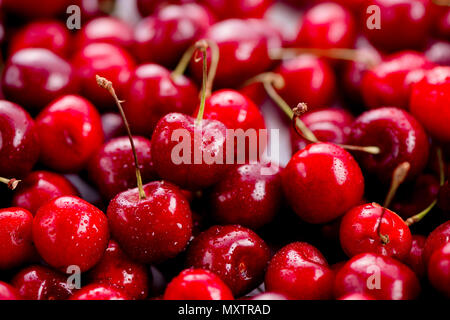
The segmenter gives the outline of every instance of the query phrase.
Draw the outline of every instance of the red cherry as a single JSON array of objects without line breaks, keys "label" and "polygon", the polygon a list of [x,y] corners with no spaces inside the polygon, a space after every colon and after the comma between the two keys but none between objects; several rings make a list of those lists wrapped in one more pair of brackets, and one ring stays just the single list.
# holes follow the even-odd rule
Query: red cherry
[{"label": "red cherry", "polygon": [[416,274],[418,278],[422,278],[426,273],[426,268],[425,263],[423,257],[423,253],[426,240],[426,237],[421,235],[412,235],[412,244],[410,252],[406,259],[404,261]]},{"label": "red cherry", "polygon": [[448,243],[439,249],[435,250],[430,259],[428,265],[428,277],[430,281],[434,288],[443,293],[445,296],[450,297],[450,243]]},{"label": "red cherry", "polygon": [[247,164],[236,166],[228,171],[222,180],[214,186],[208,195],[209,202],[211,206],[211,211],[215,219],[223,224],[238,224],[253,229],[257,229],[271,222],[280,208],[282,201],[282,196],[280,170],[277,166],[272,166],[263,164],[257,163]]},{"label": "red cherry", "polygon": [[46,171],[35,171],[28,175],[20,184],[13,196],[12,203],[13,206],[23,208],[29,211],[34,215],[41,206],[54,199],[61,196],[79,196],[78,192],[71,182],[63,176],[58,174]]},{"label": "red cherry", "polygon": [[442,224],[432,231],[428,236],[425,245],[423,253],[423,260],[425,261],[426,265],[434,252],[447,243],[450,242],[450,221],[446,221],[446,222]]},{"label": "red cherry", "polygon": [[141,15],[141,16],[145,17],[149,15],[154,12],[155,9],[159,4],[160,6],[159,2],[152,0],[137,0],[136,2],[138,10]]},{"label": "red cherry", "polygon": [[122,48],[106,43],[91,43],[78,51],[75,55],[72,61],[78,78],[81,84],[81,91],[82,95],[94,103],[98,108],[103,109],[110,107],[112,105],[110,95],[104,90],[98,87],[96,83],[96,74],[107,78],[114,83],[119,96],[123,96],[126,91],[133,72],[135,67],[135,63],[130,55]]},{"label": "red cherry", "polygon": [[125,254],[114,240],[110,240],[108,247],[103,257],[100,261],[89,273],[89,278],[91,282],[102,284],[106,284],[121,290],[129,297],[133,299],[144,299],[147,297],[149,289],[149,275],[146,266],[135,262],[125,255]]},{"label": "red cherry", "polygon": [[351,13],[345,8],[336,3],[328,2],[315,5],[306,11],[302,17],[300,29],[294,44],[303,47],[307,47],[324,49],[339,48],[353,48],[356,36],[355,23]]},{"label": "red cherry", "polygon": [[444,39],[448,39],[450,36],[450,9],[448,8],[443,7],[443,6],[433,2],[430,5],[435,7],[435,11],[437,14],[433,19],[434,23],[433,28],[436,35]]},{"label": "red cherry", "polygon": [[411,112],[424,126],[433,136],[439,140],[446,141],[450,141],[450,130],[448,124],[450,120],[450,67],[437,67],[427,72],[425,78],[418,83],[413,85],[410,102],[410,108]]},{"label": "red cherry", "polygon": [[211,9],[215,16],[222,20],[230,18],[239,18],[243,19],[250,18],[263,18],[267,10],[272,4],[273,0],[216,0],[202,0],[202,2]]},{"label": "red cherry", "polygon": [[4,100],[0,100],[0,176],[21,178],[26,176],[31,170],[39,158],[39,153],[40,145],[37,132],[34,121],[28,113],[20,106]]},{"label": "red cherry", "polygon": [[171,73],[165,68],[156,64],[145,64],[138,67],[133,74],[129,85],[129,89],[125,97],[124,109],[131,128],[134,133],[151,137],[153,131],[160,119],[167,114],[173,112],[178,112],[191,115],[199,103],[198,94],[198,90],[194,84],[186,77],[182,75],[171,76]]},{"label": "red cherry", "polygon": [[82,97],[71,95],[60,97],[45,108],[38,116],[36,120],[37,128],[41,142],[41,162],[52,169],[63,172],[76,172],[83,169],[95,151],[99,149],[103,142],[103,135],[100,115],[93,105]]},{"label": "red cherry", "polygon": [[164,294],[164,300],[232,300],[234,299],[231,291],[221,279],[213,273],[206,270],[198,269],[187,269],[182,272],[169,283]]},{"label": "red cherry", "polygon": [[[424,53],[427,59],[432,62],[438,65],[449,66],[450,66],[450,42],[446,41],[432,41],[427,47],[427,48]],[[450,14],[449,16],[449,21],[450,19]],[[450,9],[448,12],[450,13]]]},{"label": "red cherry", "polygon": [[372,154],[360,152],[355,153],[363,169],[368,173],[375,176],[382,181],[389,181],[395,169],[403,162],[408,162],[410,165],[408,176],[410,178],[418,175],[424,168],[427,162],[429,151],[428,137],[421,125],[415,118],[405,111],[394,107],[386,107],[368,111],[359,116],[353,124],[350,139],[350,144],[361,146],[376,146],[380,148],[380,154]]},{"label": "red cherry", "polygon": [[276,253],[270,262],[266,273],[265,280],[266,290],[282,293],[292,299],[303,300],[310,300],[317,299],[324,300],[332,297],[334,274],[320,251],[311,245],[301,242],[295,242],[286,246]]},{"label": "red cherry", "polygon": [[67,277],[49,268],[43,266],[35,265],[26,268],[17,273],[12,280],[12,284],[19,292],[24,299],[29,300],[67,300],[72,294],[72,289],[70,289],[67,283]]},{"label": "red cherry", "polygon": [[372,253],[364,253],[354,257],[346,263],[344,267],[337,273],[335,281],[335,295],[339,297],[352,293],[357,293],[371,296],[377,300],[413,300],[419,295],[420,289],[420,285],[415,273],[403,264],[392,258],[379,255]]},{"label": "red cherry", "polygon": [[54,17],[64,13],[66,9],[69,4],[66,0],[59,1],[49,0],[43,0],[38,2],[31,0],[3,0],[1,6],[2,4],[2,9],[9,13],[22,17],[30,19],[35,18],[39,18]]},{"label": "red cherry", "polygon": [[[412,244],[412,237],[409,228],[401,218],[395,213],[376,204],[371,203],[356,207],[345,214],[342,219],[340,227],[340,242],[343,250],[350,258],[361,253],[373,252],[383,256],[387,256],[403,260],[409,255]],[[379,236],[379,232],[387,238],[387,240],[383,239]]]},{"label": "red cherry", "polygon": [[69,300],[129,300],[130,298],[121,290],[107,285],[101,284],[92,284],[84,287],[77,291]]},{"label": "red cherry", "polygon": [[107,247],[109,235],[107,218],[101,211],[92,205],[81,199],[73,196],[67,196],[54,199],[43,206],[39,209],[34,219],[33,226],[33,237],[34,243],[41,257],[51,266],[64,272],[68,266],[75,265],[83,272],[91,268],[99,262]]},{"label": "red cherry", "polygon": [[314,143],[296,153],[291,159],[282,173],[282,182],[285,195],[292,208],[302,220],[311,223],[324,223],[329,222],[344,214],[348,210],[358,204],[362,197],[364,190],[364,179],[357,163],[349,153],[340,147],[329,143]]},{"label": "red cherry", "polygon": [[8,208],[0,209],[0,270],[7,270],[19,266],[30,259],[34,252],[32,236],[32,231],[33,217],[31,213],[24,209],[12,207],[14,208]]},{"label": "red cherry", "polygon": [[105,139],[105,142],[107,142],[114,138],[120,137],[126,135],[126,129],[123,121],[120,115],[120,114],[112,112],[108,112],[101,115],[102,126]]},{"label": "red cherry", "polygon": [[47,49],[37,48],[27,48],[19,51],[10,56],[3,72],[2,85],[2,90],[6,98],[24,106],[31,112],[39,111],[49,103],[62,95],[76,92],[78,88],[71,65],[63,59]]},{"label": "red cherry", "polygon": [[144,263],[151,263],[160,262],[174,257],[185,248],[191,236],[192,230],[192,222],[191,213],[188,202],[178,188],[166,182],[153,182],[143,186],[146,197],[141,199],[137,188],[120,193],[109,203],[107,213],[112,234],[126,253],[134,260]]},{"label": "red cherry", "polygon": [[228,286],[232,291],[235,296],[240,296],[249,292],[258,286],[263,279],[265,270],[270,257],[269,248],[265,243],[257,234],[250,230],[237,225],[229,225],[227,226],[214,226],[202,233],[193,240],[188,250],[186,263],[190,267],[208,270],[219,276]]},{"label": "red cherry", "polygon": [[18,291],[15,288],[8,284],[4,282],[0,281],[0,301],[7,300],[22,300],[22,298]]},{"label": "red cherry", "polygon": [[358,301],[367,300],[376,300],[371,297],[365,294],[355,293],[352,293],[345,295],[341,297],[338,299],[336,300],[354,300]]},{"label": "red cherry", "polygon": [[49,50],[62,57],[67,57],[69,52],[70,46],[71,36],[66,26],[62,23],[56,20],[45,20],[33,22],[27,25],[16,34],[11,40],[9,48],[9,54],[11,55],[22,49],[29,48],[44,48]]}]

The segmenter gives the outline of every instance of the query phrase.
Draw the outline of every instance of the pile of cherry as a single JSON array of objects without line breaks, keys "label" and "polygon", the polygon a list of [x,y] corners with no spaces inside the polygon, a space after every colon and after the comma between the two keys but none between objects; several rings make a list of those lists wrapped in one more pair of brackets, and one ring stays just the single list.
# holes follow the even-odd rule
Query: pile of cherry
[{"label": "pile of cherry", "polygon": [[[387,0],[291,1],[292,9],[302,13],[295,35],[269,17],[281,4],[271,0],[136,1],[143,18],[133,25],[106,13],[114,1],[59,0],[2,0],[0,36],[3,59],[0,108],[0,238],[0,299],[318,299],[406,299],[450,297],[450,189],[448,184],[450,148],[450,10],[446,1],[418,0]],[[261,145],[257,158],[238,164],[174,163],[171,158],[177,142],[170,138],[180,128],[192,134],[199,127],[204,136],[199,148],[201,152],[224,153],[226,141],[213,134],[231,129],[266,129],[266,123],[260,107],[269,97],[291,131],[292,156],[286,167],[264,162]],[[65,24],[67,6],[76,2],[81,8],[82,28],[71,32]],[[380,8],[381,29],[368,28],[366,8],[373,3]],[[80,270],[81,289],[67,280]]]}]

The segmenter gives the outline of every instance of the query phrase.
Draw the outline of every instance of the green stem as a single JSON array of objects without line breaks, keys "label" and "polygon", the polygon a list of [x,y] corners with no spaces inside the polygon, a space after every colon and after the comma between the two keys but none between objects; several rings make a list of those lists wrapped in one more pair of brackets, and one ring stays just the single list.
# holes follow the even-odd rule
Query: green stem
[{"label": "green stem", "polygon": [[198,114],[196,120],[195,124],[200,125],[203,119],[206,100],[208,88],[208,80],[207,59],[207,48],[208,46],[205,41],[203,44],[199,44],[198,49],[202,52],[203,68],[203,73],[202,88],[200,106]]}]

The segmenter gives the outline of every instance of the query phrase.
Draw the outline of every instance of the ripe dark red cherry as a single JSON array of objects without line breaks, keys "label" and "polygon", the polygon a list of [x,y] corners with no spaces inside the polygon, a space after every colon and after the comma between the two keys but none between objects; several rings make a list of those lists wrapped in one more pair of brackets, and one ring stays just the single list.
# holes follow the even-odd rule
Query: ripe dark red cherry
[{"label": "ripe dark red cherry", "polygon": [[428,277],[433,287],[442,292],[445,296],[450,297],[450,243],[448,243],[436,250],[432,255],[428,263]]},{"label": "ripe dark red cherry", "polygon": [[17,289],[8,284],[4,282],[0,281],[0,301],[5,300],[22,300],[22,298]]},{"label": "ripe dark red cherry", "polygon": [[[361,253],[373,252],[380,255],[392,257],[402,261],[407,258],[410,252],[412,244],[412,237],[409,228],[401,218],[397,214],[374,203],[356,207],[345,214],[342,219],[340,226],[340,242],[343,250],[350,258]],[[379,237],[379,232],[388,239]]]},{"label": "ripe dark red cherry", "polygon": [[200,1],[210,8],[214,15],[220,19],[237,18],[245,19],[248,18],[263,18],[267,10],[272,4],[273,0],[208,0],[202,0]]},{"label": "ripe dark red cherry", "polygon": [[52,267],[65,272],[68,266],[75,265],[79,267],[82,272],[87,271],[99,262],[104,253],[108,243],[109,237],[108,222],[105,215],[98,209],[92,205],[81,199],[73,196],[67,196],[54,199],[43,206],[38,211],[33,222],[33,237],[34,243],[41,257]]},{"label": "ripe dark red cherry", "polygon": [[450,109],[449,105],[450,97],[450,67],[437,67],[427,72],[425,78],[413,86],[410,101],[410,111],[424,126],[430,134],[439,140],[447,142],[450,141],[450,129],[448,125],[450,118]]},{"label": "ripe dark red cherry", "polygon": [[174,112],[178,112],[191,115],[199,103],[197,87],[188,78],[183,75],[172,76],[170,72],[165,68],[156,64],[143,64],[136,69],[132,76],[123,106],[132,131],[134,133],[150,137],[159,120],[168,113]]},{"label": "ripe dark red cherry", "polygon": [[408,174],[409,178],[416,176],[423,170],[428,160],[429,148],[429,144],[427,135],[421,125],[415,118],[405,111],[394,107],[384,107],[365,112],[357,118],[352,127],[352,131],[349,140],[351,145],[366,146],[376,146],[380,148],[380,154],[372,154],[361,152],[355,152],[355,154],[366,173],[374,175],[381,181],[387,182],[391,179],[393,171],[402,163],[407,162],[411,165]]},{"label": "ripe dark red cherry", "polygon": [[12,207],[14,208],[8,208],[0,209],[0,270],[8,270],[19,266],[30,259],[34,252],[33,246],[32,231],[33,217],[31,213],[24,209]]},{"label": "ripe dark red cherry", "polygon": [[327,262],[319,250],[309,244],[302,242],[295,242],[286,246],[276,253],[270,262],[265,277],[265,282],[266,290],[281,293],[292,299],[303,300],[312,300],[317,299],[324,300],[332,298],[333,290],[334,273],[329,267]]},{"label": "ripe dark red cherry", "polygon": [[77,291],[69,300],[131,300],[122,290],[107,285],[101,284],[92,284],[84,287]]},{"label": "ripe dark red cherry", "polygon": [[81,85],[81,91],[82,95],[94,103],[97,108],[104,110],[113,105],[109,93],[96,85],[96,74],[108,79],[114,83],[119,96],[123,97],[125,93],[135,67],[135,63],[131,56],[123,49],[114,45],[106,43],[91,43],[78,51],[75,55],[72,61],[78,79]]},{"label": "ripe dark red cherry", "polygon": [[146,266],[132,261],[122,250],[114,240],[110,240],[108,247],[103,257],[100,261],[89,273],[89,278],[91,282],[109,285],[119,289],[132,299],[144,299],[147,297],[149,289],[149,275]]},{"label": "ripe dark red cherry", "polygon": [[336,296],[340,297],[352,293],[357,293],[371,296],[377,300],[413,300],[420,294],[420,285],[415,273],[402,263],[392,258],[379,255],[372,253],[364,253],[354,257],[345,264],[336,275],[334,291]]},{"label": "ripe dark red cherry", "polygon": [[63,176],[58,174],[47,171],[35,171],[30,174],[20,183],[13,196],[12,203],[13,206],[23,208],[29,211],[34,215],[40,207],[53,199],[62,196],[79,196],[78,192],[71,182]]},{"label": "ripe dark red cherry", "polygon": [[325,49],[338,48],[353,48],[356,36],[355,23],[351,13],[345,8],[336,3],[328,2],[316,5],[305,12],[301,19],[300,29],[295,44],[300,47],[305,47]]},{"label": "ripe dark red cherry", "polygon": [[206,270],[198,269],[187,269],[182,272],[169,283],[163,296],[164,300],[232,300],[234,299],[230,289],[226,285],[218,276],[213,273]]},{"label": "ripe dark red cherry", "polygon": [[122,248],[132,259],[144,263],[152,263],[161,262],[174,257],[185,248],[192,234],[192,224],[191,211],[185,197],[177,187],[166,182],[153,182],[143,186],[146,198],[140,198],[139,192],[137,188],[120,193],[109,203],[107,213],[112,234]]},{"label": "ripe dark red cherry", "polygon": [[230,225],[226,226],[214,226],[195,237],[188,250],[186,264],[190,267],[208,270],[219,276],[232,291],[235,296],[241,296],[249,292],[258,286],[262,282],[267,264],[270,258],[270,252],[268,247],[262,239],[257,234],[250,230],[237,225]]},{"label": "ripe dark red cherry", "polygon": [[2,9],[8,12],[16,15],[21,17],[25,17],[29,19],[36,18],[41,18],[54,17],[65,12],[66,9],[69,4],[66,0],[59,1],[49,0],[45,0],[38,2],[31,0],[3,0],[2,3]]},{"label": "ripe dark red cherry", "polygon": [[120,137],[126,135],[126,129],[123,121],[120,114],[112,112],[108,112],[101,115],[102,127],[105,139],[103,139],[107,142],[114,138]]},{"label": "ripe dark red cherry", "polygon": [[100,115],[94,106],[89,101],[79,96],[69,95],[60,97],[45,108],[38,116],[36,120],[37,128],[41,143],[41,151],[40,158],[42,163],[55,170],[63,172],[76,172],[84,168],[94,152],[98,150],[102,144],[104,140]]},{"label": "ripe dark red cherry", "polygon": [[62,58],[47,49],[37,48],[27,48],[21,50],[10,56],[3,72],[2,83],[2,91],[7,99],[22,105],[31,112],[35,112],[40,110],[52,101],[64,94],[75,93],[78,89],[78,85],[71,65]]},{"label": "ripe dark red cherry", "polygon": [[4,100],[0,100],[0,176],[11,178],[15,177],[20,178],[25,177],[33,168],[39,157],[40,144],[35,124],[30,115],[20,106]]},{"label": "ripe dark red cherry", "polygon": [[24,299],[29,300],[67,300],[72,294],[72,289],[70,289],[68,285],[67,276],[64,275],[44,266],[34,265],[35,266],[30,266],[22,270],[14,276],[11,283],[19,292]]},{"label": "ripe dark red cherry", "polygon": [[426,240],[426,237],[421,235],[412,235],[412,244],[411,249],[409,254],[404,261],[416,274],[419,279],[424,277],[426,273],[426,268],[425,263],[423,257],[423,253]]},{"label": "ripe dark red cherry", "polygon": [[282,173],[282,183],[286,198],[293,209],[302,220],[311,223],[325,223],[334,220],[359,203],[364,192],[364,179],[357,163],[349,153],[340,147],[329,143],[315,143],[308,146],[304,149],[297,152],[291,159]]},{"label": "ripe dark red cherry", "polygon": [[427,264],[433,253],[438,249],[450,241],[450,221],[446,221],[446,222],[442,224],[432,231],[428,236],[425,245],[423,254],[423,258],[426,264]]},{"label": "ripe dark red cherry", "polygon": [[216,220],[223,224],[238,224],[253,229],[257,229],[271,222],[280,208],[282,201],[281,179],[280,174],[280,168],[274,165],[258,163],[239,165],[229,170],[221,181],[214,186],[208,195],[209,202],[211,207],[211,212]]}]

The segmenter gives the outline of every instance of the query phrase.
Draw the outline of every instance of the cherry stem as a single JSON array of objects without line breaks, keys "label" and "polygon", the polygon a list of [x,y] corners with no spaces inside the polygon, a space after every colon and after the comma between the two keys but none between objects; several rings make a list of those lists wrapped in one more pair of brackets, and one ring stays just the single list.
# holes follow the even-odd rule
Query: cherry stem
[{"label": "cherry stem", "polygon": [[202,58],[195,58],[196,60],[201,59],[203,60],[203,77],[202,84],[201,99],[199,111],[196,120],[195,125],[200,125],[203,119],[205,106],[206,102],[208,87],[208,81],[207,58],[207,53],[208,43],[205,41],[200,40],[202,41],[197,42],[196,47],[197,51],[195,52],[201,52],[202,54]]},{"label": "cherry stem", "polygon": [[196,50],[197,49],[195,44],[190,47],[187,50],[183,55],[178,64],[171,74],[172,79],[175,79],[180,76],[184,74],[190,62],[193,55]]},{"label": "cherry stem", "polygon": [[133,154],[136,170],[137,185],[139,192],[139,196],[141,200],[146,198],[145,192],[143,188],[143,184],[141,175],[140,171],[140,167],[135,146],[133,138],[128,121],[127,120],[123,109],[121,103],[124,102],[119,100],[114,90],[112,82],[96,74],[96,80],[98,85],[103,88],[107,90],[113,97],[118,108],[122,118],[127,131],[131,146]]},{"label": "cherry stem", "polygon": [[5,178],[1,177],[0,178],[0,183],[3,183],[7,185],[10,190],[15,190],[20,182],[22,181],[14,178],[10,179]]}]

